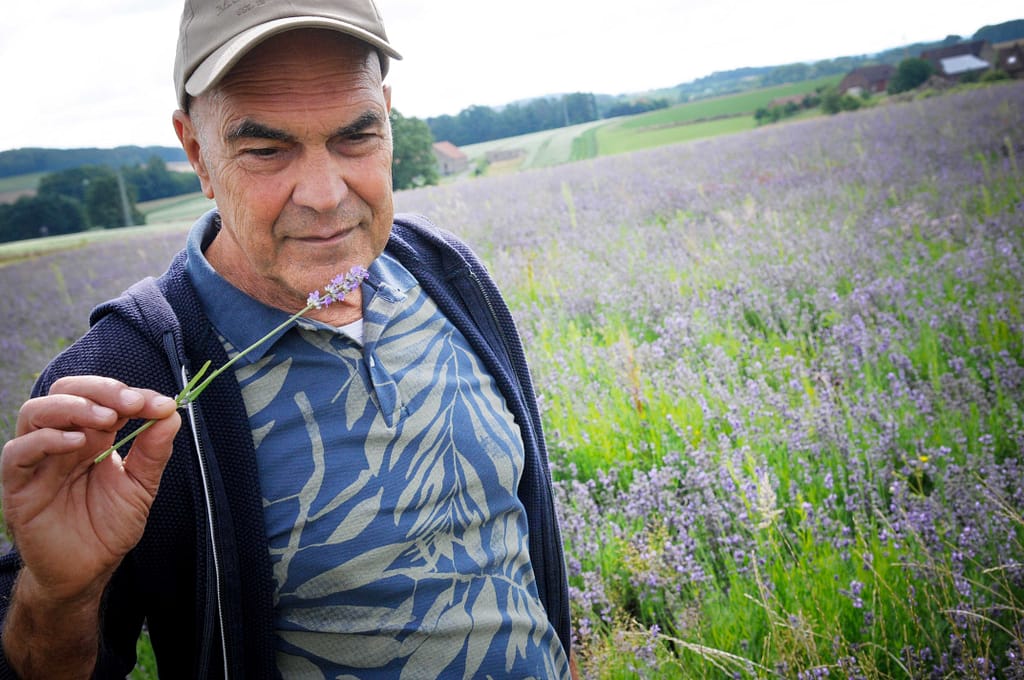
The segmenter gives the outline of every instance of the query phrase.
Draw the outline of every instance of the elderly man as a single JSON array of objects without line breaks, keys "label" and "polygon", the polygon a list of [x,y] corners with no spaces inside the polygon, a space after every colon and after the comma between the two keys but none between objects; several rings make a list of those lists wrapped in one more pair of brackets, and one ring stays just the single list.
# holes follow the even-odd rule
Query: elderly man
[{"label": "elderly man", "polygon": [[[180,109],[172,116],[177,135],[216,210],[201,218],[167,271],[94,310],[91,331],[49,365],[19,415],[16,436],[2,451],[3,508],[17,550],[0,562],[4,630],[0,677],[125,677],[135,663],[135,645],[144,623],[148,627],[161,677],[569,678],[567,587],[537,406],[519,338],[494,283],[465,244],[421,219],[392,214],[389,59],[397,59],[372,0],[226,2],[187,0],[174,70]],[[369,275],[339,302],[314,311],[257,343],[334,277],[364,268]],[[208,359],[216,366],[255,344],[180,415],[172,398]],[[94,464],[95,457],[142,419],[156,421],[123,451]]]}]

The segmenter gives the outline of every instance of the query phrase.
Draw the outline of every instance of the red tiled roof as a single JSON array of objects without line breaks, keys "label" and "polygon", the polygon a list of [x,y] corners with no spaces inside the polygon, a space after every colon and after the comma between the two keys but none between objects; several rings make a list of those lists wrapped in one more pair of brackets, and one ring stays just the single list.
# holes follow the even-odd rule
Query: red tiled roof
[{"label": "red tiled roof", "polygon": [[445,141],[433,143],[433,147],[436,152],[448,158],[455,160],[463,160],[467,158],[463,152],[451,142]]}]

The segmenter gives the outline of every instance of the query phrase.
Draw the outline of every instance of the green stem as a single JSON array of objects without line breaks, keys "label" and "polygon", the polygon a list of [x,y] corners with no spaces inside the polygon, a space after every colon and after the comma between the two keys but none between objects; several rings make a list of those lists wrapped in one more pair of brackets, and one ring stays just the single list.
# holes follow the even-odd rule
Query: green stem
[{"label": "green stem", "polygon": [[[187,405],[197,399],[200,395],[212,381],[237,361],[313,308],[313,304],[308,304],[303,309],[291,316],[254,343],[233,357],[223,365],[205,378],[199,385],[193,387],[192,383],[203,375],[209,366],[209,362],[203,366],[193,379],[185,386],[175,399],[176,403],[179,408]],[[115,443],[94,459],[94,464],[98,464],[111,455],[115,450],[124,446],[137,436],[157,422],[156,418],[147,421],[131,433]]]},{"label": "green stem", "polygon": [[156,423],[156,418],[145,422],[131,433],[119,441],[114,443],[111,447],[94,459],[94,464],[100,463],[118,448],[122,447],[144,431]]},{"label": "green stem", "polygon": [[192,389],[187,391],[184,400],[179,402],[179,406],[184,406],[193,401],[199,396],[212,381],[238,360],[254,349],[258,347],[263,343],[313,308],[313,304],[307,306],[270,331],[260,339],[233,357],[227,362],[204,379],[199,385]]}]

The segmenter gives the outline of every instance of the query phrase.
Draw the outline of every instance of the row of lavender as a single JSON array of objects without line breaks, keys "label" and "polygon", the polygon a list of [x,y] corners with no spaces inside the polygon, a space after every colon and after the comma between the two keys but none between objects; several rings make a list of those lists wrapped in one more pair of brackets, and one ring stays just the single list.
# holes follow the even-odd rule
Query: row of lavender
[{"label": "row of lavender", "polygon": [[[398,194],[398,209],[422,212],[471,241],[491,265],[512,303],[531,357],[549,436],[572,580],[579,653],[587,677],[822,677],[1022,677],[1024,601],[1024,470],[1024,340],[1024,178],[1024,85],[1014,84],[529,173]],[[0,355],[0,427],[5,438],[35,374],[53,352],[84,329],[89,308],[141,276],[160,272],[183,237],[173,234],[85,248],[0,267],[6,328]]]},{"label": "row of lavender", "polygon": [[586,675],[597,677],[1024,677],[1024,175],[1024,85],[1017,83],[510,177],[402,194],[399,207],[432,216],[477,244],[511,295],[542,394],[571,567],[579,649]]},{"label": "row of lavender", "polygon": [[93,306],[118,294],[142,277],[159,275],[165,269],[171,257],[183,244],[183,232],[161,231],[153,235],[137,235],[121,240],[107,239],[86,247],[74,248],[0,265],[0,288],[6,292],[0,299],[0,318],[5,319],[5,327],[0,338],[0,441],[5,441],[13,435],[18,407],[28,396],[36,377],[53,355],[87,330],[89,312]]}]

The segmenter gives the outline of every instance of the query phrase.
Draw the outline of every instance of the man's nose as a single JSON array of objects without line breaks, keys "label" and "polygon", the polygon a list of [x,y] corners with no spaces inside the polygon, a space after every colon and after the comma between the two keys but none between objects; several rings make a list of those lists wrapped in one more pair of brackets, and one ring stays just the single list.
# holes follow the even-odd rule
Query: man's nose
[{"label": "man's nose", "polygon": [[342,165],[327,149],[304,153],[298,162],[292,197],[293,202],[300,206],[309,208],[317,212],[330,212],[336,209],[343,201],[348,192]]}]

